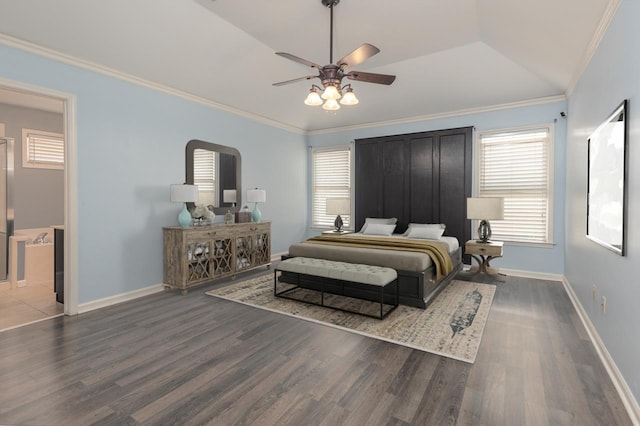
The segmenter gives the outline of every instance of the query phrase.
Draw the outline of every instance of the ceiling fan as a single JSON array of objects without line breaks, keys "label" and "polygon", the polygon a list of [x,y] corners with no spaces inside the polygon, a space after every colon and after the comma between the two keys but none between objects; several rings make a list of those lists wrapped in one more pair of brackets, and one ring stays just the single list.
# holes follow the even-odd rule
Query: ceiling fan
[{"label": "ceiling fan", "polygon": [[[330,64],[322,66],[288,53],[282,52],[275,52],[280,56],[313,68],[318,71],[318,75],[310,75],[272,84],[277,87],[299,81],[317,78],[321,80],[323,88],[313,84],[304,104],[311,105],[318,105],[323,104],[322,98],[327,100],[322,107],[328,110],[336,110],[341,107],[336,100],[341,99],[340,103],[344,105],[354,105],[358,103],[350,83],[342,87],[342,79],[346,77],[351,80],[371,83],[391,85],[397,76],[391,75],[363,72],[352,70],[347,72],[347,69],[361,63],[381,51],[371,44],[365,43],[333,64],[333,9],[341,0],[321,0],[322,4],[330,9],[330,50],[329,58]],[[323,92],[321,96],[317,93],[317,88]],[[341,91],[345,90],[344,97]]]}]

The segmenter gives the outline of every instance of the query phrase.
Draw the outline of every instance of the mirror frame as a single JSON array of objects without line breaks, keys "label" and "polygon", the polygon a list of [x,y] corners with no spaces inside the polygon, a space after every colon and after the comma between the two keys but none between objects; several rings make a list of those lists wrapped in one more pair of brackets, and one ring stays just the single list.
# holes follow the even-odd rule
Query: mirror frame
[{"label": "mirror frame", "polygon": [[[232,155],[236,158],[236,185],[237,197],[240,196],[236,203],[236,206],[241,205],[242,186],[241,183],[241,156],[239,151],[232,147],[217,144],[195,139],[191,139],[186,145],[185,152],[185,183],[193,185],[194,181],[193,175],[194,163],[194,152],[196,149],[200,149],[217,152],[225,154]],[[225,214],[230,207],[215,207],[213,212],[217,215]],[[187,207],[190,211],[195,207],[194,203],[187,203]]]}]

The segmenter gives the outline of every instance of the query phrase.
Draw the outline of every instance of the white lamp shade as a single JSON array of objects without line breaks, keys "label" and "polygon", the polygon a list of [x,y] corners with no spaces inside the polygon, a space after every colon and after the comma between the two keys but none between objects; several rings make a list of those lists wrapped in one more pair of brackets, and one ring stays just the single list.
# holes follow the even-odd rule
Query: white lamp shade
[{"label": "white lamp shade", "polygon": [[226,203],[236,203],[237,201],[237,195],[236,190],[223,190],[223,202]]},{"label": "white lamp shade", "polygon": [[178,184],[172,184],[170,187],[170,196],[171,202],[194,202],[198,201],[198,189],[196,185]]},{"label": "white lamp shade", "polygon": [[266,191],[261,189],[253,189],[247,190],[247,202],[260,203],[265,203],[266,201]]},{"label": "white lamp shade", "polygon": [[490,219],[500,220],[504,218],[504,198],[482,197],[477,198],[467,198],[467,219],[492,220]]},{"label": "white lamp shade", "polygon": [[330,198],[326,200],[326,214],[331,215],[346,215],[350,213],[350,198]]}]

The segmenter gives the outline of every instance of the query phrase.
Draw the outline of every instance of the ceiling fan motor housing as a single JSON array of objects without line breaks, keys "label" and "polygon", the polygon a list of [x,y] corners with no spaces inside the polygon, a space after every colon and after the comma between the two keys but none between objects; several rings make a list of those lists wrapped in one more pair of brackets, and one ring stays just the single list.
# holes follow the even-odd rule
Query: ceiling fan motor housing
[{"label": "ceiling fan motor housing", "polygon": [[329,85],[335,85],[340,91],[340,86],[343,76],[343,72],[341,68],[335,65],[325,65],[320,71],[320,78],[325,89]]}]

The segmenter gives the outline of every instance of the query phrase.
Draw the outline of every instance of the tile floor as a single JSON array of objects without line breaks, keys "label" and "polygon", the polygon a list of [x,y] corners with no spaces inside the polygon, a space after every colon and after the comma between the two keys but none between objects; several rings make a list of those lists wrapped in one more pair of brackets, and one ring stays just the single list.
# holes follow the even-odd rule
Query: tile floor
[{"label": "tile floor", "polygon": [[16,288],[11,291],[9,282],[0,282],[0,331],[4,329],[61,314],[64,312],[63,304],[57,303],[55,299],[55,294],[52,289],[52,284],[34,284]]}]

